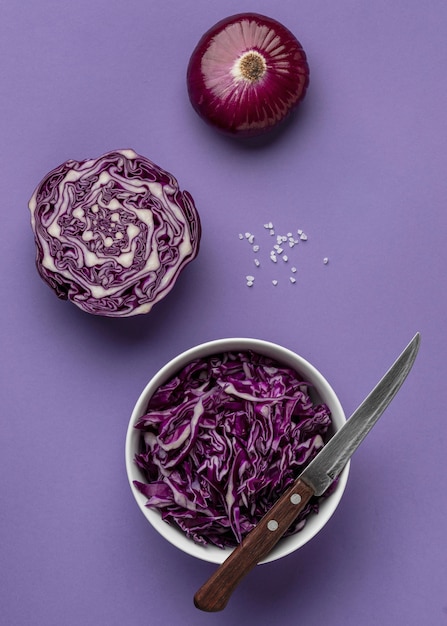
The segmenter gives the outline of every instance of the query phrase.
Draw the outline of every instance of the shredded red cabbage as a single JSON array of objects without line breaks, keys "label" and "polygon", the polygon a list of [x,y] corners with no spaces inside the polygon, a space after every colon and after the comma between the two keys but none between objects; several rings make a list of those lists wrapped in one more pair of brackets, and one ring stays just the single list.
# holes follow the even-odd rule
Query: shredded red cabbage
[{"label": "shredded red cabbage", "polygon": [[[135,486],[147,497],[147,506],[159,510],[164,520],[181,528],[188,537],[201,544],[212,544],[222,547],[236,545],[249,532],[308,463],[324,445],[324,437],[331,423],[330,411],[325,404],[314,404],[309,394],[309,385],[301,380],[296,372],[264,356],[249,351],[226,353],[193,361],[155,392],[149,403],[146,414],[139,418],[135,428],[141,429],[141,449],[135,459],[147,482],[134,481]],[[313,498],[288,533],[294,533],[301,529],[310,513],[318,511],[319,498]]]}]

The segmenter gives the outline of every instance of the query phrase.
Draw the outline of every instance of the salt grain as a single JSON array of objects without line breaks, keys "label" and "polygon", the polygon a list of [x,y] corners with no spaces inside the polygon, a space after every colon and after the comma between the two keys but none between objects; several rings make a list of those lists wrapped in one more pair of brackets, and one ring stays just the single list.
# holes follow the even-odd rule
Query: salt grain
[{"label": "salt grain", "polygon": [[323,260],[323,262],[326,266],[329,262],[329,260],[326,256]]},{"label": "salt grain", "polygon": [[292,267],[291,270],[292,273],[296,273],[297,269],[296,267]]},{"label": "salt grain", "polygon": [[283,255],[282,259],[283,259],[284,262],[287,262],[288,261],[288,257],[287,255]]},{"label": "salt grain", "polygon": [[296,279],[294,277],[290,277],[289,279],[292,284],[295,284],[296,283]]},{"label": "salt grain", "polygon": [[275,278],[273,281],[272,279],[272,283],[275,287],[278,283],[278,282]]}]

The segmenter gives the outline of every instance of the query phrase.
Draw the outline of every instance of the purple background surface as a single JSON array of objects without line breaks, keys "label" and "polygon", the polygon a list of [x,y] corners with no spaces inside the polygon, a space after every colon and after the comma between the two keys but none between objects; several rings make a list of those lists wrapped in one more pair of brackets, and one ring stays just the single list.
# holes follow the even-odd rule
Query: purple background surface
[{"label": "purple background surface", "polygon": [[[411,1],[297,0],[245,2],[110,0],[0,0],[0,109],[2,220],[0,235],[1,288],[0,575],[0,621],[7,626],[266,624],[432,626],[447,624],[446,477],[446,253],[447,5],[444,0]],[[235,593],[225,612],[208,616],[194,609],[191,597],[215,567],[178,552],[148,525],[132,498],[124,469],[124,438],[132,407],[149,378],[170,358],[199,342],[226,336],[253,336],[277,342],[307,357],[331,381],[348,416],[417,331],[422,333],[422,347],[410,377],[382,420],[353,459],[350,479],[339,509],[319,536],[298,552],[278,562],[256,568]],[[133,148],[173,173],[194,198],[203,220],[201,255],[184,273],[172,293],[147,316],[124,320],[102,319],[85,314],[69,303],[59,301],[37,275],[27,202],[41,177],[65,160],[96,157],[114,148]],[[198,118],[190,106],[184,84],[188,58],[201,35],[219,19],[242,10],[253,10],[278,19],[295,33],[309,55],[311,88],[294,121],[273,138],[244,145],[218,135]],[[267,257],[271,241],[262,225],[270,220],[279,234],[303,228],[309,239],[292,250],[290,263],[298,267],[294,286],[285,263],[274,267]],[[248,231],[258,238],[261,268],[254,268],[252,249],[237,236]],[[256,275],[254,287],[246,287],[246,274]]]}]

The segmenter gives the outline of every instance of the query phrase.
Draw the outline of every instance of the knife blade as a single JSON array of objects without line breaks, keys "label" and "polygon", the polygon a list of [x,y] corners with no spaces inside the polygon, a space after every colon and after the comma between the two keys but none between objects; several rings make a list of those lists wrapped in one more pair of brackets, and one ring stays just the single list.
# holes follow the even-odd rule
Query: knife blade
[{"label": "knife blade", "polygon": [[412,367],[420,345],[420,333],[416,333],[414,337],[379,382],[342,427],[337,432],[252,530],[195,594],[194,603],[197,608],[204,611],[212,612],[224,609],[233,591],[246,574],[269,553],[278,542],[306,505],[312,496],[322,494],[340,473],[352,455],[376,423],[397,393],[405,380]]}]

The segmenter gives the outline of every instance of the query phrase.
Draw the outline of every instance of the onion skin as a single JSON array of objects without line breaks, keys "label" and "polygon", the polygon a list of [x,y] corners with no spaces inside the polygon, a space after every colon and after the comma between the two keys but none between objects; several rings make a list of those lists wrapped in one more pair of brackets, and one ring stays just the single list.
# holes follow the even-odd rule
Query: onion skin
[{"label": "onion skin", "polygon": [[271,130],[287,118],[305,96],[309,83],[309,68],[306,55],[300,43],[290,30],[272,18],[255,13],[240,13],[221,20],[204,34],[191,55],[187,70],[187,84],[189,99],[197,114],[208,123],[223,132],[235,136],[246,137],[259,135]]}]

